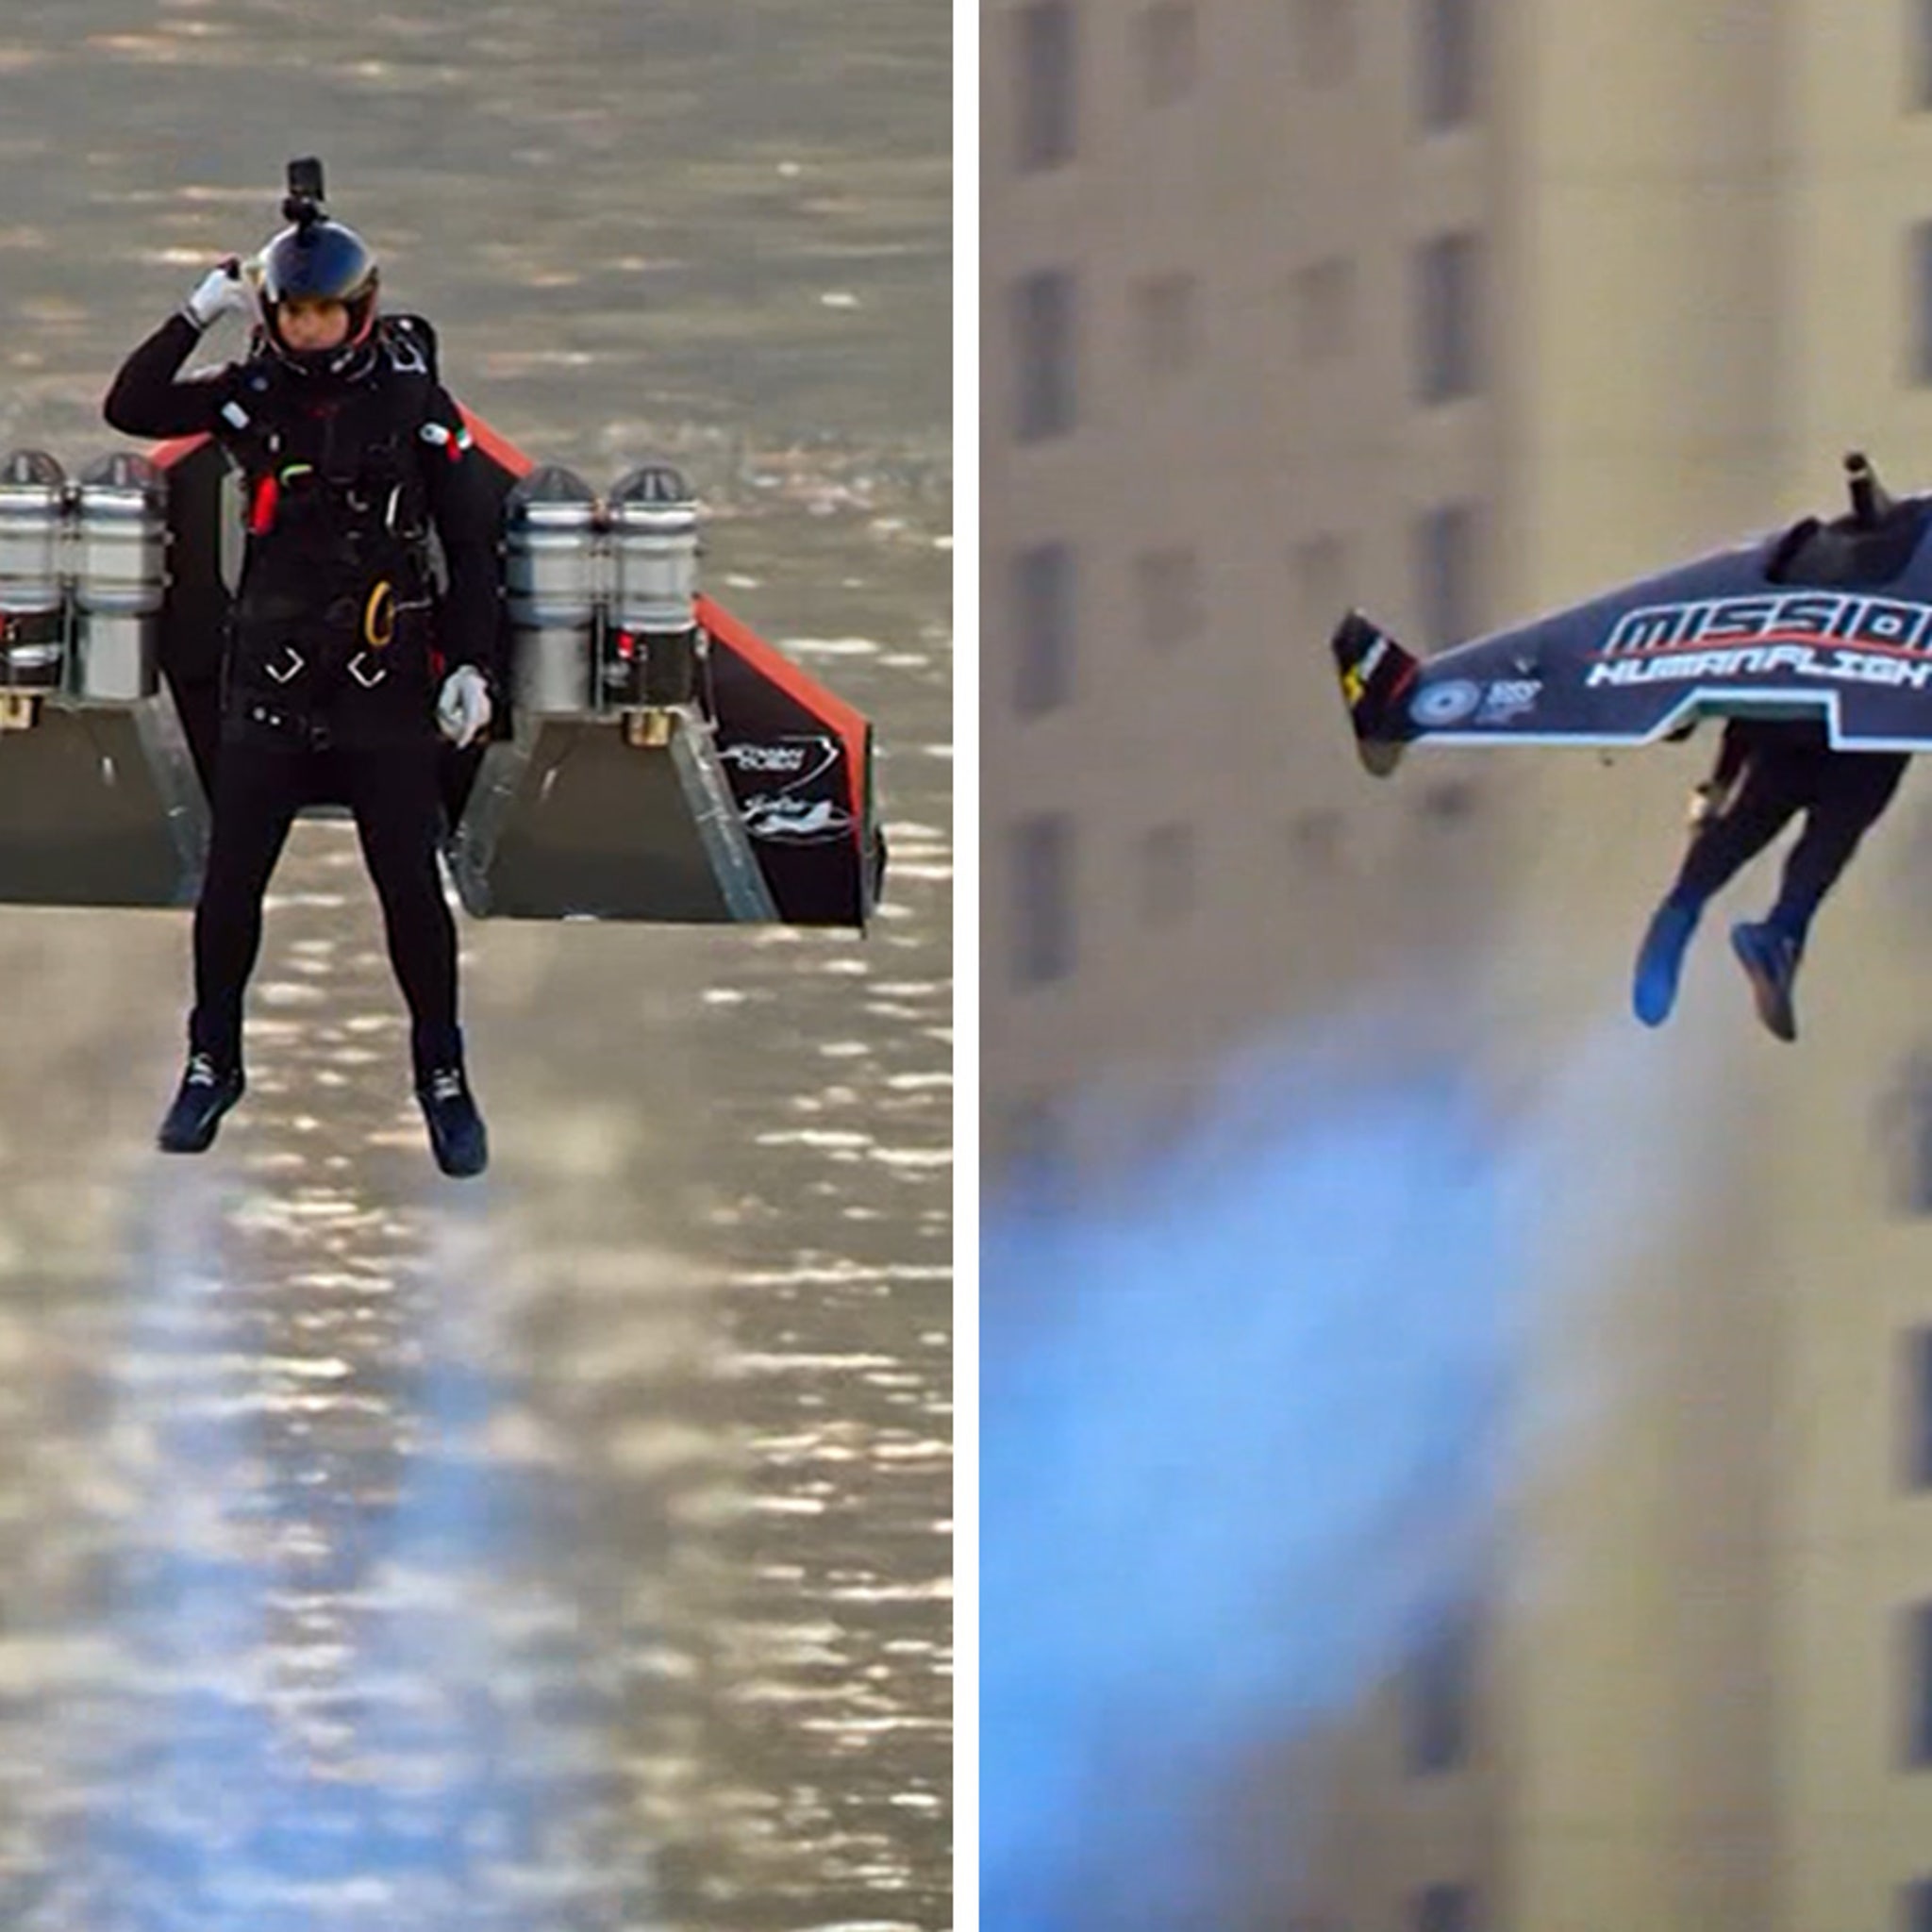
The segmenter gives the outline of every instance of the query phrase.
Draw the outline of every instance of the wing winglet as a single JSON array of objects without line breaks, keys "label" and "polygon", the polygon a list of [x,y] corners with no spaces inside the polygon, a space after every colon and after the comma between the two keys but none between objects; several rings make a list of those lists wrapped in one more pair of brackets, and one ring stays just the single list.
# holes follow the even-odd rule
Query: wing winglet
[{"label": "wing winglet", "polygon": [[1398,706],[1419,671],[1419,660],[1392,637],[1352,609],[1333,633],[1331,645],[1361,761],[1372,775],[1388,776],[1397,766],[1414,728]]}]

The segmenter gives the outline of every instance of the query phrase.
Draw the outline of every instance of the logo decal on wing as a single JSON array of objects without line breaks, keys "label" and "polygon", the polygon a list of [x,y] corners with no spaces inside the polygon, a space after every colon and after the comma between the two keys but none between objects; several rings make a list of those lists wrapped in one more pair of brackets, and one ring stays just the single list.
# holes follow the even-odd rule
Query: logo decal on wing
[{"label": "logo decal on wing", "polygon": [[820,843],[851,835],[855,821],[840,798],[839,771],[844,755],[839,741],[828,736],[812,735],[760,741],[742,741],[719,746],[719,758],[730,772],[749,837],[779,843]]},{"label": "logo decal on wing", "polygon": [[1416,724],[1428,727],[1444,727],[1462,722],[1476,709],[1482,699],[1482,687],[1466,679],[1449,679],[1421,687],[1410,703],[1410,716]]},{"label": "logo decal on wing", "polygon": [[1533,678],[1494,681],[1489,685],[1474,719],[1476,724],[1505,724],[1535,709],[1542,690],[1541,680]]},{"label": "logo decal on wing", "polygon": [[1807,592],[1642,606],[1620,616],[1585,675],[1586,687],[1764,676],[1779,674],[1924,690],[1932,679],[1932,605],[1847,592]]}]

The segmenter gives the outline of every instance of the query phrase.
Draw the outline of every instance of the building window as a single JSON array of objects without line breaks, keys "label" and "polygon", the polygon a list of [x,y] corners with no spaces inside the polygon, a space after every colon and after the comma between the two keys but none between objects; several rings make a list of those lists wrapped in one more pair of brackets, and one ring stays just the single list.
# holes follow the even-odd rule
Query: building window
[{"label": "building window", "polygon": [[1076,417],[1075,363],[1075,298],[1073,275],[1064,270],[1046,270],[1024,275],[1014,288],[1012,309],[1015,362],[1018,374],[1017,433],[1023,442],[1042,440],[1071,431]]},{"label": "building window", "polygon": [[1899,1392],[1901,1471],[1904,1487],[1913,1491],[1932,1490],[1932,1325],[1905,1329],[1899,1336],[1900,1359]]},{"label": "building window", "polygon": [[1143,640],[1151,650],[1165,651],[1195,637],[1203,627],[1202,587],[1198,561],[1192,549],[1175,546],[1142,552],[1135,558],[1135,592],[1140,607]]},{"label": "building window", "polygon": [[1932,1932],[1932,1876],[1923,1876],[1902,1887],[1899,1897],[1898,1924],[1901,1932]]},{"label": "building window", "polygon": [[1474,1895],[1472,1887],[1461,1884],[1437,1884],[1428,1887],[1415,1896],[1411,1920],[1413,1932],[1478,1932]]},{"label": "building window", "polygon": [[1070,701],[1073,689],[1075,627],[1075,577],[1073,553],[1065,543],[1050,542],[1022,549],[1013,559],[1010,587],[1013,633],[1015,642],[1014,705],[1021,716],[1034,716],[1056,708]]},{"label": "building window", "polygon": [[1889,1157],[1894,1205],[1900,1214],[1916,1218],[1932,1215],[1932,1049],[1922,1046],[1908,1054],[1880,1109],[1879,1129]]},{"label": "building window", "polygon": [[1305,84],[1317,87],[1333,86],[1350,77],[1356,57],[1356,31],[1354,0],[1290,0],[1297,72]]},{"label": "building window", "polygon": [[1169,926],[1184,921],[1193,909],[1195,901],[1195,841],[1192,827],[1177,821],[1155,827],[1142,837],[1141,858],[1141,913],[1149,925]]},{"label": "building window", "polygon": [[1198,52],[1196,13],[1192,0],[1155,0],[1141,11],[1138,23],[1144,99],[1148,106],[1157,108],[1175,103],[1192,91],[1197,75]]},{"label": "building window", "polygon": [[1012,829],[1010,854],[1014,892],[1014,978],[1021,987],[1043,985],[1064,978],[1074,970],[1075,941],[1073,901],[1074,825],[1065,813],[1038,814],[1021,821]]},{"label": "building window", "polygon": [[1932,222],[1920,222],[1910,232],[1911,344],[1910,380],[1917,385],[1932,385]]},{"label": "building window", "polygon": [[1915,1770],[1932,1768],[1932,1602],[1912,1607],[1905,1615],[1905,1640],[1904,1674],[1905,1759],[1907,1767]]},{"label": "building window", "polygon": [[1343,828],[1342,814],[1332,808],[1317,808],[1301,811],[1292,816],[1289,824],[1290,854],[1293,861],[1322,874],[1332,873],[1341,854]]},{"label": "building window", "polygon": [[1423,641],[1432,649],[1467,641],[1481,626],[1477,514],[1473,505],[1453,503],[1431,509],[1418,519],[1414,534],[1415,604]]},{"label": "building window", "polygon": [[1047,170],[1070,161],[1074,154],[1077,108],[1074,10],[1069,0],[1034,0],[1014,15],[1017,110],[1018,165],[1022,172]]},{"label": "building window", "polygon": [[1346,613],[1348,606],[1348,580],[1346,548],[1341,537],[1324,532],[1296,544],[1291,558],[1291,568],[1304,622],[1320,629],[1323,637],[1329,635]]},{"label": "building window", "polygon": [[1337,256],[1309,264],[1294,274],[1291,290],[1296,349],[1305,359],[1314,362],[1332,360],[1346,352],[1355,333],[1355,275],[1352,261]]},{"label": "building window", "polygon": [[1147,372],[1158,375],[1173,375],[1195,361],[1199,346],[1195,277],[1184,273],[1170,273],[1143,279],[1135,287],[1134,299],[1141,359]]},{"label": "building window", "polygon": [[1064,1204],[1072,1194],[1074,1165],[1065,1108],[1055,1098],[1037,1095],[1013,1104],[1005,1113],[998,1159],[1008,1202],[1023,1208],[1046,1209]]},{"label": "building window", "polygon": [[1478,1652],[1477,1626],[1474,1613],[1464,1608],[1448,1616],[1431,1631],[1410,1662],[1406,1676],[1404,1706],[1407,1766],[1411,1775],[1425,1776],[1450,1773],[1466,1763],[1471,1751]]},{"label": "building window", "polygon": [[1932,108],[1932,0],[1914,0],[1907,8],[1910,42],[1907,63],[1908,108],[1922,110]]},{"label": "building window", "polygon": [[1475,90],[1474,0],[1417,0],[1420,123],[1426,131],[1443,131],[1462,125],[1474,117]]},{"label": "building window", "polygon": [[1479,251],[1477,238],[1470,233],[1451,233],[1433,238],[1420,245],[1415,256],[1415,296],[1417,382],[1419,398],[1425,404],[1440,404],[1474,393],[1479,385]]}]

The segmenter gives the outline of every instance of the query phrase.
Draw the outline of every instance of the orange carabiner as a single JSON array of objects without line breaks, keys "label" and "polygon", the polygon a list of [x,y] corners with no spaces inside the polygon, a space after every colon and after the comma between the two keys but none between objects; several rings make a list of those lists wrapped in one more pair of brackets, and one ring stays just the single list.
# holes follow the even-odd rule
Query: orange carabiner
[{"label": "orange carabiner", "polygon": [[392,585],[386,579],[377,582],[372,591],[366,605],[363,618],[364,641],[374,649],[383,649],[392,641],[395,625],[395,599]]}]

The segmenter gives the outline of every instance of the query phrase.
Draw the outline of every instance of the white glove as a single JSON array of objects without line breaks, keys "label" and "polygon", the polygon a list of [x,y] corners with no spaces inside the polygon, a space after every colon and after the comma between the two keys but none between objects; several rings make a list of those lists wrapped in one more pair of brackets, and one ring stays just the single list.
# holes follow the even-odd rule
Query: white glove
[{"label": "white glove", "polygon": [[242,275],[239,258],[231,257],[209,272],[192,292],[184,305],[184,311],[198,328],[205,329],[226,313],[246,313],[252,306],[251,292]]},{"label": "white glove", "polygon": [[1692,789],[1688,806],[1686,822],[1689,828],[1694,831],[1702,828],[1716,816],[1723,798],[1723,789],[1713,781],[1705,781]]},{"label": "white glove", "polygon": [[437,720],[442,734],[459,748],[467,746],[488,726],[493,711],[488,687],[482,673],[471,665],[461,665],[448,675],[441,688],[437,706]]}]

